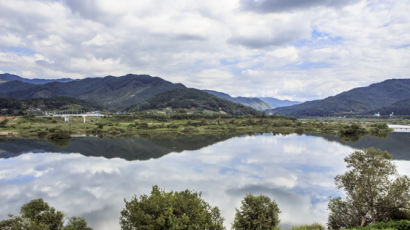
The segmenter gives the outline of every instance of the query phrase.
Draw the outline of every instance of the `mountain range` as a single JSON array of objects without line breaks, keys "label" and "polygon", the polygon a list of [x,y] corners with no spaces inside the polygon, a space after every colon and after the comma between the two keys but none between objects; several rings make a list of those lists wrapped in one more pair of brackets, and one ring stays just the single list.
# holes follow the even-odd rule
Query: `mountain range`
[{"label": "mountain range", "polygon": [[48,83],[53,82],[67,82],[75,80],[70,78],[51,79],[31,79],[23,78],[19,76],[7,73],[4,74],[0,74],[0,83],[3,83],[9,81],[18,81],[32,84],[39,85]]},{"label": "mountain range", "polygon": [[225,93],[220,92],[211,90],[202,90],[207,93],[218,97],[223,99],[231,101],[235,103],[238,103],[243,105],[248,106],[257,110],[262,111],[274,108],[260,99],[259,98],[247,97],[233,97]]},{"label": "mountain range", "polygon": [[119,77],[110,76],[99,78],[89,78],[78,80],[68,78],[58,79],[28,79],[10,74],[0,74],[0,95],[2,107],[6,105],[12,105],[18,108],[36,107],[55,108],[67,108],[67,103],[83,110],[98,108],[114,112],[171,109],[176,109],[180,108],[204,112],[223,112],[233,115],[247,115],[258,114],[258,110],[273,114],[296,117],[350,116],[368,116],[378,112],[383,116],[391,114],[400,115],[410,115],[410,79],[390,79],[364,87],[357,88],[320,100],[309,101],[302,103],[267,97],[233,97],[225,93],[209,90],[200,90],[192,88],[188,88],[182,84],[170,82],[158,77],[130,74]]},{"label": "mountain range", "polygon": [[256,110],[227,100],[222,99],[196,89],[188,88],[181,84],[169,82],[158,77],[154,77],[147,75],[138,75],[130,74],[119,77],[109,76],[101,78],[88,78],[80,80],[57,79],[53,80],[47,80],[35,79],[35,83],[28,79],[22,80],[19,76],[8,74],[0,74],[0,97],[18,100],[27,100],[35,98],[43,98],[68,97],[82,100],[110,111],[138,111],[142,109],[161,109],[170,108],[175,109],[179,108],[190,109],[203,110],[215,112],[223,112],[233,115],[254,115],[258,113]]},{"label": "mountain range", "polygon": [[298,104],[302,103],[301,102],[285,100],[282,100],[271,97],[233,97],[228,94],[216,91],[210,90],[203,90],[203,91],[218,97],[224,99],[237,103],[254,108],[255,109],[261,111],[263,111],[279,107],[288,106]]},{"label": "mountain range", "polygon": [[376,83],[366,87],[360,87],[320,100],[309,101],[304,103],[291,106],[274,109],[269,111],[275,114],[297,117],[309,117],[332,116],[345,116],[368,115],[379,112],[382,115],[387,115],[393,113],[397,115],[410,115],[410,79],[390,79],[382,82]]}]

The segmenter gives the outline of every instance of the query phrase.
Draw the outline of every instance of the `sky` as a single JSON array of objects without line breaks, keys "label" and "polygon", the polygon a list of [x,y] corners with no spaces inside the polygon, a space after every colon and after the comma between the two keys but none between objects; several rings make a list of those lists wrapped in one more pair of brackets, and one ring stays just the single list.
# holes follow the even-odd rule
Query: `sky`
[{"label": "sky", "polygon": [[189,87],[222,91],[235,96],[269,96],[300,101],[324,98],[347,90],[392,78],[410,78],[410,0],[209,0],[205,1],[189,0],[115,0],[0,0],[0,73],[10,73],[29,78],[53,78],[70,77],[74,78],[99,77],[110,75],[119,76],[131,73],[158,76],[170,81],[182,83]]}]

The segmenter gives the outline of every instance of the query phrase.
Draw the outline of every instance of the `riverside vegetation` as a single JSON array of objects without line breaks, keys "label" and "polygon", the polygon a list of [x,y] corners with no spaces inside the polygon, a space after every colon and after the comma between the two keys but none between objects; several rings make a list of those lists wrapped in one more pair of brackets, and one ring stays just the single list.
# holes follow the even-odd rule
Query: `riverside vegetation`
[{"label": "riverside vegetation", "polygon": [[[329,208],[328,229],[346,229],[371,230],[381,229],[400,230],[410,230],[410,179],[406,176],[401,176],[397,174],[395,165],[391,161],[391,155],[387,152],[371,148],[363,151],[356,151],[345,158],[348,170],[345,174],[337,176],[335,180],[337,186],[344,189],[346,193],[346,198],[331,198],[329,202]],[[138,197],[134,196],[130,201],[124,200],[125,206],[120,214],[120,224],[122,230],[143,229],[152,230],[167,229],[197,229],[220,230],[225,229],[221,215],[218,207],[213,207],[203,200],[200,193],[187,190],[179,192],[167,192],[154,185],[151,194]],[[77,217],[70,218],[67,224],[63,225],[64,214],[51,207],[40,198],[23,205],[20,212],[21,216],[11,216],[7,219],[0,222],[0,230],[26,230],[30,229],[55,230],[91,230],[84,219]],[[280,210],[275,201],[264,195],[255,196],[250,193],[242,200],[240,209],[236,209],[235,218],[231,229],[238,230],[279,230],[279,218]],[[315,223],[310,225],[293,226],[292,230],[325,230],[324,226]]]},{"label": "riverside vegetation", "polygon": [[191,136],[196,135],[228,135],[235,136],[239,135],[260,133],[289,134],[294,133],[301,134],[305,133],[320,134],[337,135],[344,140],[353,141],[358,140],[361,136],[370,135],[380,137],[386,137],[391,131],[385,123],[378,121],[363,121],[358,120],[354,122],[350,121],[346,122],[339,120],[300,120],[277,116],[264,116],[234,117],[217,115],[189,114],[182,110],[177,113],[170,115],[162,115],[145,113],[121,115],[108,115],[103,118],[88,118],[85,124],[82,117],[70,117],[70,121],[66,123],[61,117],[12,116],[8,117],[0,117],[0,137],[6,138],[11,137],[21,137],[46,139],[56,142],[63,142],[69,140],[71,135],[114,136],[142,136],[146,135],[153,136],[160,135],[164,136],[171,135]]}]

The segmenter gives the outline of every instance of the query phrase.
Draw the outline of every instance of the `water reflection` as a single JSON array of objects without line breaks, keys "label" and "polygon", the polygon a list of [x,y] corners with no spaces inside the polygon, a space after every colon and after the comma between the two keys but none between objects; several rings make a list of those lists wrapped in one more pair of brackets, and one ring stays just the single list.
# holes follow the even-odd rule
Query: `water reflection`
[{"label": "water reflection", "polygon": [[[57,145],[46,140],[18,139],[0,140],[0,158],[8,158],[13,157],[30,152],[40,153],[45,152],[72,153],[79,153],[86,156],[101,156],[107,158],[121,158],[127,160],[146,160],[154,158],[159,158],[171,152],[181,152],[187,150],[198,150],[204,147],[232,138],[230,135],[205,135],[201,136],[164,136],[126,137],[103,138],[93,137],[74,137],[65,145]],[[308,136],[321,137],[328,141],[335,142],[358,149],[363,149],[373,147],[388,151],[393,155],[394,159],[401,160],[410,160],[410,133],[391,133],[385,138],[379,138],[370,136],[366,136],[357,141],[346,141],[336,136],[312,134],[308,134]]]},{"label": "water reflection", "polygon": [[[123,205],[123,198],[131,198],[133,194],[149,193],[154,183],[168,190],[182,190],[187,188],[203,192],[203,197],[213,205],[219,206],[229,228],[234,216],[235,207],[239,207],[241,199],[249,192],[268,195],[276,200],[282,211],[280,216],[282,224],[289,226],[296,224],[319,222],[324,223],[327,217],[327,200],[329,196],[337,195],[333,182],[334,175],[343,173],[345,169],[343,158],[353,151],[352,147],[320,137],[291,135],[283,136],[262,135],[258,136],[235,137],[197,150],[188,150],[177,153],[169,153],[160,158],[143,161],[128,161],[118,158],[88,157],[75,153],[68,154],[50,153],[29,153],[9,158],[0,159],[0,195],[2,199],[0,207],[0,218],[5,218],[8,212],[16,213],[22,204],[34,198],[41,197],[59,210],[64,210],[69,216],[78,215],[85,217],[94,229],[119,229],[118,218]],[[410,161],[397,161],[400,172],[410,175]],[[169,150],[173,144],[154,144]],[[114,156],[117,149],[105,150]],[[135,146],[147,144],[144,142]],[[135,149],[135,153],[141,150]]]},{"label": "water reflection", "polygon": [[180,152],[186,150],[196,150],[221,141],[231,138],[233,136],[222,135],[218,136],[212,135],[204,135],[202,136],[158,136],[152,137],[148,136],[144,137],[121,137],[109,138],[87,137],[74,137],[65,145],[59,145],[45,140],[25,139],[12,139],[0,141],[0,158],[8,158],[17,156],[24,153],[33,152],[39,153],[46,152],[73,153],[80,153],[86,156],[101,156],[107,158],[120,158],[128,160],[146,160],[161,157],[171,152]]},{"label": "water reflection", "polygon": [[393,155],[393,159],[400,160],[410,160],[410,133],[398,132],[394,132],[389,134],[386,138],[379,138],[370,136],[366,136],[355,142],[348,141],[344,141],[339,138],[334,136],[319,135],[329,141],[335,141],[341,143],[341,144],[350,146],[357,149],[363,149],[373,147],[384,150],[388,151],[389,153]]}]

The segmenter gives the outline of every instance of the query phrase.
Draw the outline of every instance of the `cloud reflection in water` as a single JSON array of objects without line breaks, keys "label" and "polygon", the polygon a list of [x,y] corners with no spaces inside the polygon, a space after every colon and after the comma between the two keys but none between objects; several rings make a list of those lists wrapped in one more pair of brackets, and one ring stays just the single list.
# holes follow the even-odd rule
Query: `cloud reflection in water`
[{"label": "cloud reflection in water", "polygon": [[[338,194],[333,183],[334,176],[344,172],[345,168],[343,158],[354,150],[336,142],[329,142],[320,137],[291,135],[287,136],[263,135],[259,136],[237,137],[197,150],[169,154],[161,158],[144,161],[128,161],[118,158],[108,159],[100,157],[86,157],[77,153],[68,154],[50,153],[24,154],[14,158],[0,159],[0,194],[2,201],[0,207],[0,218],[5,218],[9,212],[17,213],[20,206],[31,199],[42,197],[53,206],[71,216],[84,216],[93,228],[105,230],[119,229],[119,214],[123,206],[123,198],[129,199],[135,194],[149,193],[152,185],[156,184],[167,190],[182,190],[187,188],[202,192],[204,198],[213,205],[221,208],[228,230],[233,220],[235,209],[239,207],[241,199],[248,193],[265,194],[276,200],[282,212],[280,216],[281,223],[287,226],[298,224],[318,222],[325,223],[327,218],[327,198]],[[400,172],[409,175],[410,161],[398,162]]]}]

